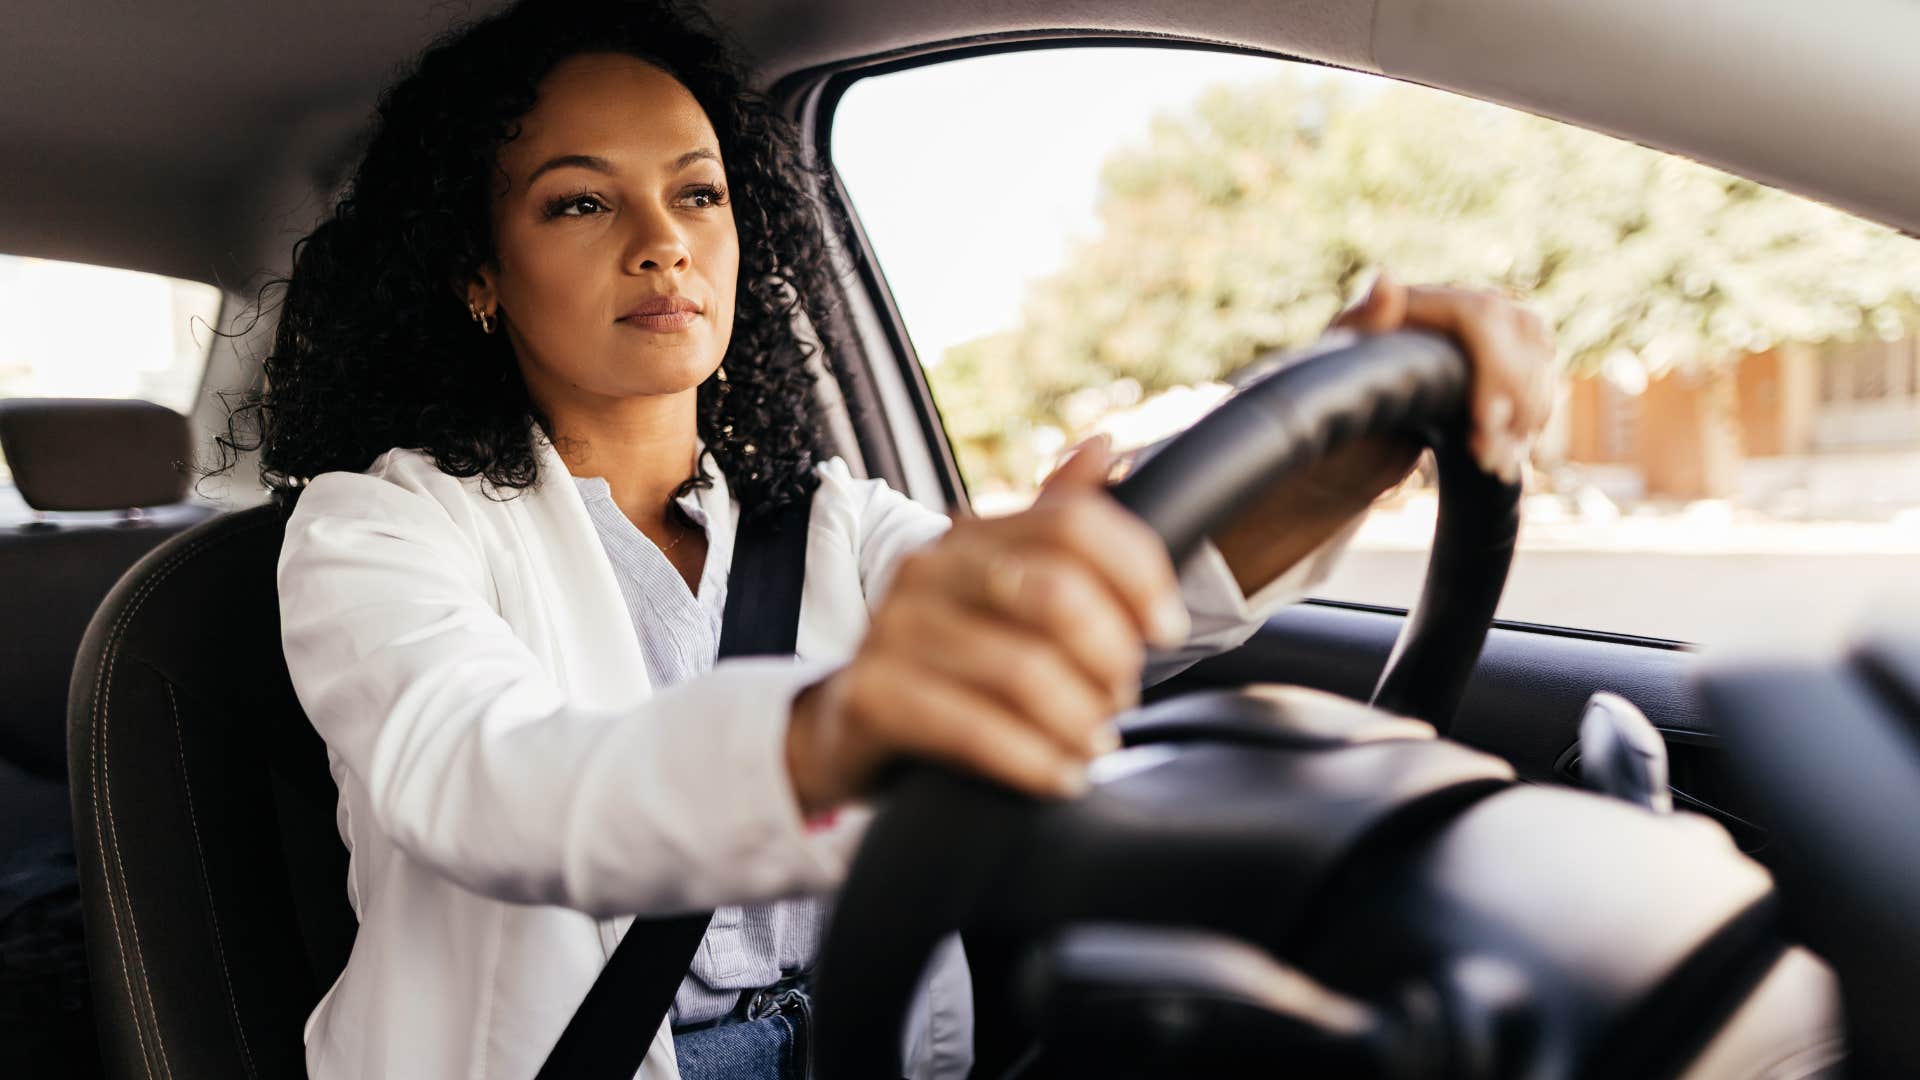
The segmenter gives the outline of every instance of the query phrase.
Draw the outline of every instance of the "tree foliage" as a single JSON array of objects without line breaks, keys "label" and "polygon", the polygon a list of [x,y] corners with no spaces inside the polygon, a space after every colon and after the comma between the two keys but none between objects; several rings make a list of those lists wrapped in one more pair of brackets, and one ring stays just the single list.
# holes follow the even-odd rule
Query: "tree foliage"
[{"label": "tree foliage", "polygon": [[1422,88],[1391,84],[1368,89],[1289,75],[1266,83],[1216,88],[1183,113],[1155,118],[1142,141],[1110,157],[1103,170],[1097,234],[1074,250],[1062,271],[1036,284],[1015,329],[952,349],[931,373],[943,411],[976,479],[1022,473],[1021,449],[1034,429],[1066,427],[1059,407],[1075,390],[1125,377],[1152,391],[1222,378],[1265,350],[1312,340],[1371,269],[1385,266],[1402,280],[1493,285],[1526,299],[1553,323],[1564,362],[1578,372],[1612,361],[1636,362],[1654,375],[1677,366],[1709,365],[1783,341],[1821,341],[1903,333],[1920,309],[1920,244],[1850,215],[1693,162],[1563,124]]}]

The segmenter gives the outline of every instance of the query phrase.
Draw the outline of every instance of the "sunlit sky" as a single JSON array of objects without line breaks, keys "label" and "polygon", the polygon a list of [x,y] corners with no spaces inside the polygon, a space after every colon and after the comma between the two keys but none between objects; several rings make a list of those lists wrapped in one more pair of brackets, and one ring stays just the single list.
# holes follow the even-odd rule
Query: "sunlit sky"
[{"label": "sunlit sky", "polygon": [[946,348],[1015,322],[1027,285],[1060,266],[1072,239],[1092,231],[1100,165],[1113,151],[1143,137],[1154,114],[1187,107],[1210,85],[1267,80],[1289,67],[1324,78],[1379,82],[1376,78],[1265,58],[1204,51],[1113,47],[1019,52],[946,63],[863,80],[848,90],[834,119],[831,151],[923,362],[936,362]]}]

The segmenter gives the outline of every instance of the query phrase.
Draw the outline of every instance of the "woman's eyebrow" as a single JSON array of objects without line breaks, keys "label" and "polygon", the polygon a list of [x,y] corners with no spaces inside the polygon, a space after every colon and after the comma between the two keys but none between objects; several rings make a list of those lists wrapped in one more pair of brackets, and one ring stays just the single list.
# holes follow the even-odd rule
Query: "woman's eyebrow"
[{"label": "woman's eyebrow", "polygon": [[579,167],[609,175],[613,175],[616,171],[607,159],[593,155],[579,154],[565,154],[551,158],[532,171],[527,180],[529,185],[547,172],[564,167]]},{"label": "woman's eyebrow", "polygon": [[[545,173],[564,167],[579,167],[609,175],[615,175],[617,171],[609,160],[600,156],[585,154],[562,154],[549,159],[533,170],[526,183],[530,185]],[[721,158],[714,149],[702,147],[682,154],[672,162],[672,171],[678,171],[698,161],[709,160],[718,164]]]}]

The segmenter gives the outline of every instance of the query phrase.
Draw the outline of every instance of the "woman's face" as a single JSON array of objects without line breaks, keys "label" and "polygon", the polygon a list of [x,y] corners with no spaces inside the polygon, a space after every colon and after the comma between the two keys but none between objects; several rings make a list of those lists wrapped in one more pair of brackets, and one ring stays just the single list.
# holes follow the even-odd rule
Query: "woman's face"
[{"label": "woman's face", "polygon": [[556,409],[591,408],[619,399],[688,393],[716,371],[730,341],[739,258],[738,242],[718,140],[701,106],[685,87],[660,69],[626,55],[589,53],[560,63],[538,87],[536,105],[523,119],[519,136],[499,151],[507,186],[492,202],[495,263],[483,269],[467,294],[482,310],[497,309],[534,401],[552,416]]}]

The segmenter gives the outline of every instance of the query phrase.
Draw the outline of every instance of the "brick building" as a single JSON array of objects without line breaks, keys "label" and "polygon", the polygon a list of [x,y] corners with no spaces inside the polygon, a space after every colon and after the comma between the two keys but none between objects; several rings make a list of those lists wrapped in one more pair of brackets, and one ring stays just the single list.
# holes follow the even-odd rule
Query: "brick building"
[{"label": "brick building", "polygon": [[1577,464],[1617,467],[1615,471],[1637,478],[1640,496],[1658,499],[1732,498],[1763,504],[1795,488],[1817,487],[1846,505],[1827,508],[1846,516],[1873,515],[1876,503],[1909,505],[1920,500],[1920,337],[1896,340],[1785,346],[1745,356],[1717,371],[1675,371],[1636,386],[1602,375],[1574,379],[1567,389],[1564,460]]}]

